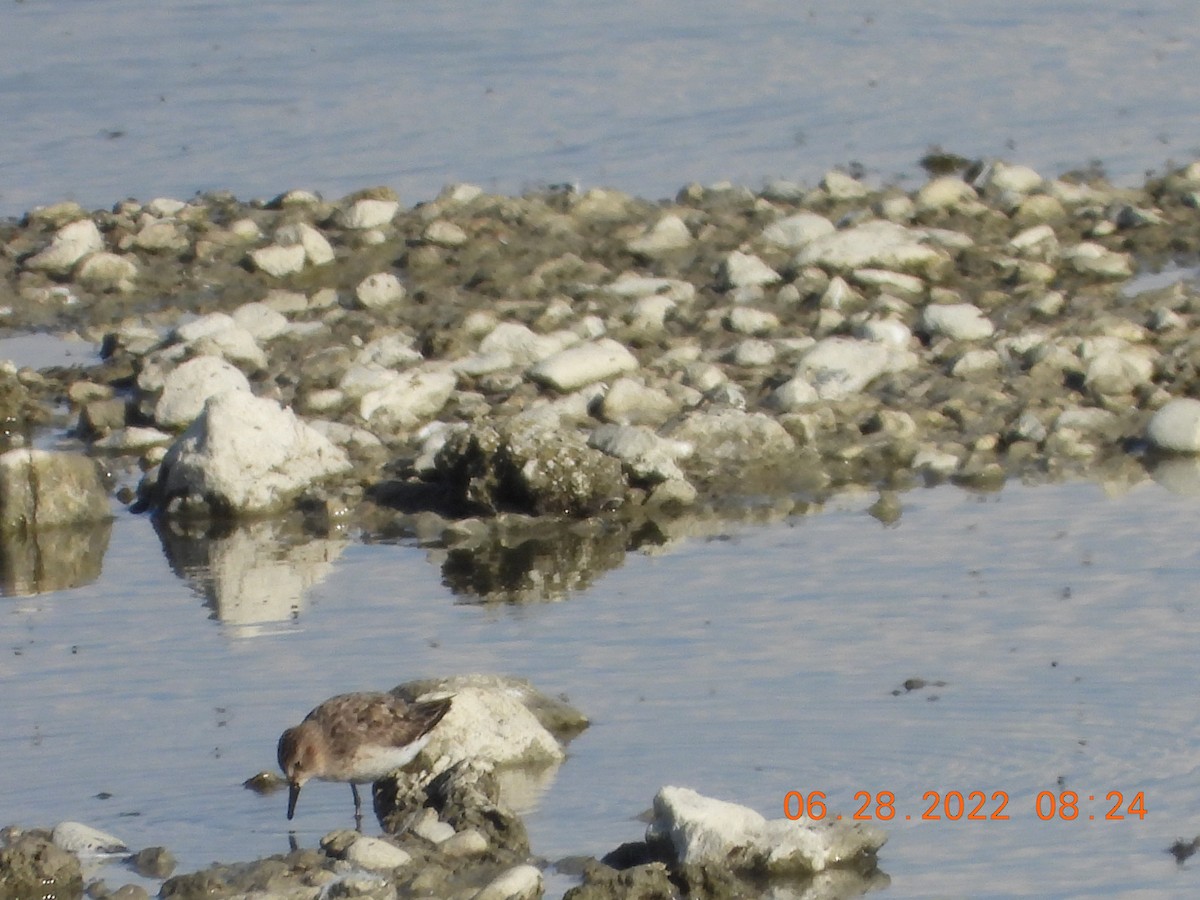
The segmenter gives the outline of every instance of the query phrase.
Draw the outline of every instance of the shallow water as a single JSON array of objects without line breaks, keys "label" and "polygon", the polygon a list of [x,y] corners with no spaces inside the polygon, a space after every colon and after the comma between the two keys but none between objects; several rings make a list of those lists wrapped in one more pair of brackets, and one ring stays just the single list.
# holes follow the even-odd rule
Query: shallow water
[{"label": "shallow water", "polygon": [[1200,39],[1194,2],[1157,0],[1142,3],[945,0],[915,4],[694,0],[581,4],[561,0],[365,0],[352,8],[325,0],[209,0],[163,4],[152,0],[40,0],[6,5],[0,40],[0,214],[17,215],[35,205],[71,197],[90,207],[106,207],[122,197],[189,196],[196,191],[228,188],[245,199],[303,186],[336,195],[381,182],[397,188],[408,203],[430,198],[448,181],[471,181],[504,193],[543,183],[603,184],[650,197],[671,196],[688,180],[729,180],[753,186],[774,175],[814,182],[828,167],[860,160],[877,179],[915,174],[917,160],[932,144],[965,154],[1010,157],[1051,175],[1097,158],[1120,180],[1137,180],[1145,169],[1200,155],[1200,82],[1194,77]]},{"label": "shallow water", "polygon": [[[853,813],[856,792],[892,791],[899,812],[880,860],[896,896],[1115,896],[1138,887],[1162,895],[1194,892],[1197,871],[1163,852],[1175,838],[1200,833],[1194,786],[1200,759],[1200,720],[1191,691],[1200,673],[1195,503],[1150,482],[1115,497],[1090,484],[1029,488],[1016,485],[989,496],[946,487],[905,494],[900,522],[886,528],[866,513],[872,496],[846,496],[819,513],[730,530],[637,555],[564,602],[498,606],[458,602],[443,584],[438,555],[412,546],[328,542],[319,580],[297,597],[295,615],[278,622],[222,621],[209,601],[211,569],[167,563],[147,520],[120,515],[98,580],[75,590],[0,599],[4,638],[0,790],[5,819],[28,824],[78,819],[116,833],[136,847],[163,843],[180,858],[180,871],[287,849],[284,796],[260,797],[240,788],[241,780],[272,766],[276,736],[322,698],[344,690],[384,688],[413,677],[479,670],[522,674],[549,692],[565,691],[593,720],[528,819],[535,852],[548,857],[605,851],[642,833],[636,817],[662,784],[682,784],[780,816],[785,792],[823,790],[834,812]],[[926,791],[1006,791],[1010,822],[920,821]],[[294,826],[303,845],[350,821],[350,799],[343,785],[317,785],[304,793]],[[1077,822],[1040,822],[1034,809],[1038,792],[1065,789],[1096,797]],[[1145,793],[1146,817],[1104,822],[1108,792]],[[893,695],[910,676],[946,685]],[[108,871],[111,885],[130,879],[122,870]],[[570,882],[557,876],[550,896]]]}]

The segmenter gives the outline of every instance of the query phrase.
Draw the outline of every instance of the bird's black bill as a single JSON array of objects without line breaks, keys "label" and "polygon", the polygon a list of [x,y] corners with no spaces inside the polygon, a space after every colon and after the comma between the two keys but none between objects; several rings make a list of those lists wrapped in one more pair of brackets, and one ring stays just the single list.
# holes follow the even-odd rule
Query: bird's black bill
[{"label": "bird's black bill", "polygon": [[293,783],[289,785],[289,794],[287,812],[287,818],[289,821],[293,819],[295,809],[300,792],[300,785]]}]

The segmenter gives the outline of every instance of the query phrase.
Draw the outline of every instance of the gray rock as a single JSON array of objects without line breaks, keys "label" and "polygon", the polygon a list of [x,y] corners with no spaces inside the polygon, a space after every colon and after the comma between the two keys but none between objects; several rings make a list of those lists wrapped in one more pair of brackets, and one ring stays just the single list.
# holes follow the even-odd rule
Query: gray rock
[{"label": "gray rock", "polygon": [[1074,270],[1083,275],[1118,280],[1131,277],[1133,273],[1132,258],[1127,254],[1110,251],[1098,243],[1084,242],[1062,251],[1062,257]]},{"label": "gray rock", "polygon": [[1146,435],[1151,444],[1160,449],[1173,452],[1194,454],[1200,452],[1200,400],[1188,398],[1172,399],[1153,414],[1147,428]]},{"label": "gray rock", "polygon": [[692,455],[694,448],[690,443],[661,437],[649,428],[642,426],[614,425],[602,425],[593,430],[588,442],[590,446],[620,460],[625,470],[634,482],[651,485],[670,480],[687,480],[678,465],[678,460],[687,458]]},{"label": "gray rock", "polygon": [[350,463],[344,451],[276,403],[235,389],[208,398],[200,415],[169,450],[161,466],[153,498],[158,508],[171,509],[181,497],[187,509],[222,516],[235,516],[270,512],[281,508],[313,482],[350,470]]},{"label": "gray rock", "polygon": [[343,853],[342,858],[353,865],[372,871],[389,871],[406,866],[412,862],[412,855],[386,840],[359,834]]},{"label": "gray rock", "polygon": [[663,390],[645,385],[631,378],[622,377],[615,380],[602,398],[598,412],[601,418],[610,423],[633,425],[639,424],[660,425],[679,412],[680,404]]},{"label": "gray rock", "polygon": [[132,281],[138,274],[138,267],[132,258],[109,252],[101,251],[87,255],[75,269],[75,278],[80,284],[95,290],[125,290],[129,288]]},{"label": "gray rock", "polygon": [[603,293],[612,297],[635,300],[650,296],[663,296],[677,303],[690,303],[696,297],[696,287],[688,281],[679,279],[645,276],[634,273],[624,273],[615,280],[601,289]]},{"label": "gray rock", "polygon": [[230,391],[240,391],[249,394],[251,389],[246,376],[237,368],[223,359],[207,355],[193,358],[174,369],[166,375],[161,393],[154,407],[154,420],[162,427],[171,429],[185,427],[199,415],[207,399],[213,395]]},{"label": "gray rock", "polygon": [[31,533],[43,528],[108,520],[111,516],[108,497],[95,462],[81,454],[34,449],[18,448],[0,454],[0,534]]},{"label": "gray rock", "polygon": [[561,392],[572,391],[589,384],[636,370],[639,364],[633,354],[621,344],[614,340],[606,338],[563,350],[543,360],[528,370],[527,375],[533,380]]},{"label": "gray rock", "polygon": [[64,821],[54,827],[51,839],[56,846],[81,858],[91,857],[124,856],[129,854],[129,848],[123,840],[113,835],[82,823],[71,821]]},{"label": "gray rock", "polygon": [[733,408],[691,412],[669,429],[666,436],[691,444],[696,449],[692,457],[700,466],[710,463],[733,463],[749,465],[768,461],[792,453],[795,448],[795,441],[781,425],[772,418],[762,413],[753,413]]}]

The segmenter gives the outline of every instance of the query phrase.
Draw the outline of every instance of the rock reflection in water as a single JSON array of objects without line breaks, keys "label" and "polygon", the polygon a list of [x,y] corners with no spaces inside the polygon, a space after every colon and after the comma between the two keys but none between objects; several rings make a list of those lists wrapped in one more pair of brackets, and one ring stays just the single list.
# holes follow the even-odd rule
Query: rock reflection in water
[{"label": "rock reflection in water", "polygon": [[112,528],[111,519],[87,524],[36,529],[0,536],[0,595],[25,596],[79,587],[94,582],[100,575]]},{"label": "rock reflection in water", "polygon": [[331,574],[335,562],[349,544],[348,538],[313,536],[305,533],[288,518],[238,524],[204,525],[157,520],[155,526],[171,568],[205,598],[216,619],[233,628],[235,634],[246,638],[267,632],[262,625],[288,621],[297,616],[309,591]]}]

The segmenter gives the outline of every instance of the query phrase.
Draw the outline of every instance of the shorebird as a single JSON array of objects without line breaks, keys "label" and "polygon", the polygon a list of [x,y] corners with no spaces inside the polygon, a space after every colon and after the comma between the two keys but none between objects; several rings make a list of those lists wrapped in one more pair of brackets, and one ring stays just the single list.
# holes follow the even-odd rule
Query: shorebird
[{"label": "shorebird", "polygon": [[292,820],[301,788],[310,779],[350,783],[354,798],[356,822],[361,825],[361,805],[357,784],[374,782],[411,761],[429,740],[429,733],[450,708],[451,697],[411,703],[388,693],[361,692],[334,696],[313,709],[300,724],[283,732],[277,745],[278,762],[289,783],[287,819]]}]

